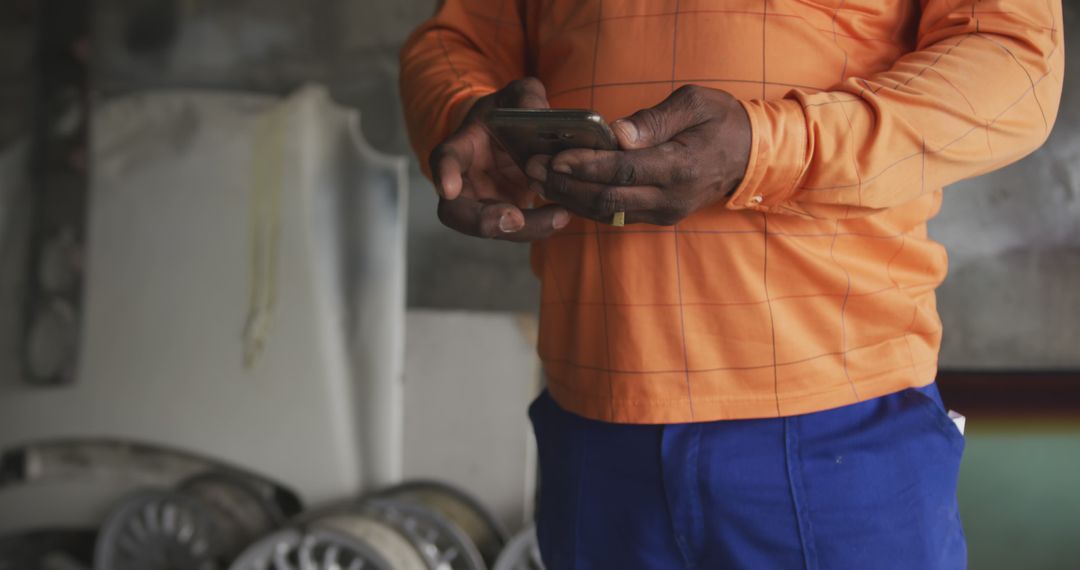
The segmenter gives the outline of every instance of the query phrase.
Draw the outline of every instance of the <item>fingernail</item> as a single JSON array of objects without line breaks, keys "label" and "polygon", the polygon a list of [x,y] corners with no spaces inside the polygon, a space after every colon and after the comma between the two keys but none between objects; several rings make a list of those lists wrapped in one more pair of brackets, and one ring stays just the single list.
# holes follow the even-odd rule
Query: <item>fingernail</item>
[{"label": "fingernail", "polygon": [[637,141],[639,134],[635,125],[629,121],[620,119],[613,123],[613,128],[620,130],[623,133],[624,137],[627,141],[632,143]]},{"label": "fingernail", "polygon": [[571,174],[571,168],[567,163],[563,162],[555,162],[552,166],[552,170],[559,173],[566,174]]},{"label": "fingernail", "polygon": [[569,223],[570,219],[569,213],[565,211],[559,211],[554,214],[552,220],[552,224],[555,230],[561,229],[565,227]]},{"label": "fingernail", "polygon": [[456,193],[460,188],[458,180],[443,180],[441,184],[436,187],[441,197],[447,197],[453,193],[456,195]]},{"label": "fingernail", "polygon": [[547,170],[538,160],[530,160],[526,167],[526,173],[529,177],[542,182],[546,180]]},{"label": "fingernail", "polygon": [[505,214],[499,218],[498,228],[505,233],[509,233],[517,231],[521,228],[521,225],[516,223],[510,214]]}]

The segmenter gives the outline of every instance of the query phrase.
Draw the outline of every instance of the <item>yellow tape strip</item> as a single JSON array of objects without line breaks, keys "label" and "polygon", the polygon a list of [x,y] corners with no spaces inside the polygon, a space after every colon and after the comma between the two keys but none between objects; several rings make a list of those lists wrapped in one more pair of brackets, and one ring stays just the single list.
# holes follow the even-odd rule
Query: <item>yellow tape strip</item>
[{"label": "yellow tape strip", "polygon": [[251,369],[266,343],[276,302],[277,276],[281,227],[281,204],[283,188],[284,141],[287,111],[284,105],[279,105],[269,113],[259,118],[255,128],[251,167],[250,216],[249,220],[251,249],[248,315],[244,332],[244,365],[246,369]]}]

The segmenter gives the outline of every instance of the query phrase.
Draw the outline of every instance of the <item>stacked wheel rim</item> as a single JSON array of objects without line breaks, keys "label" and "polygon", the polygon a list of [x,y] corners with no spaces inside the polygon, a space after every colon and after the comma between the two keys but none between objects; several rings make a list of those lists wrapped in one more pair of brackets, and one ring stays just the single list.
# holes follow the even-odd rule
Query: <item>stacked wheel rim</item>
[{"label": "stacked wheel rim", "polygon": [[310,535],[323,542],[331,543],[338,541],[349,543],[356,541],[364,543],[373,548],[387,563],[388,570],[428,570],[428,566],[421,555],[409,541],[394,528],[382,521],[365,515],[343,515],[320,520],[316,524]]},{"label": "stacked wheel rim", "polygon": [[374,498],[385,502],[416,505],[433,511],[451,523],[467,537],[479,556],[484,565],[462,566],[462,568],[489,568],[493,566],[506,541],[505,533],[489,512],[474,499],[463,492],[447,485],[431,481],[415,481],[396,486],[377,494]]},{"label": "stacked wheel rim", "polygon": [[492,516],[472,498],[453,488],[440,483],[421,481],[396,486],[354,502],[337,504],[306,515],[294,521],[292,528],[275,533],[255,543],[242,553],[230,570],[487,570],[492,567],[504,543],[504,535]]},{"label": "stacked wheel rim", "polygon": [[214,471],[195,476],[183,482],[174,490],[148,490],[138,492],[123,499],[109,515],[97,539],[95,550],[95,569],[100,570],[215,570],[227,568],[232,559],[252,542],[275,528],[283,520],[283,515],[270,500],[262,496],[243,477],[227,472]]},{"label": "stacked wheel rim", "polygon": [[434,509],[410,502],[381,499],[373,499],[363,502],[362,511],[394,528],[407,539],[424,560],[428,570],[485,570],[487,565],[471,538],[456,524]]},{"label": "stacked wheel rim", "polygon": [[493,570],[544,570],[540,554],[534,526],[530,526],[516,535],[507,545],[497,560]]},{"label": "stacked wheel rim", "polygon": [[211,512],[199,501],[185,494],[169,490],[150,490],[140,492],[123,499],[108,517],[99,534],[95,549],[95,569],[100,570],[173,570],[178,568],[194,570],[216,570],[225,566],[225,547],[219,539],[220,532]]},{"label": "stacked wheel rim", "polygon": [[424,560],[408,541],[393,528],[375,519],[357,514],[348,514],[319,519],[305,529],[293,528],[277,532],[252,545],[231,565],[231,570],[428,570]]},{"label": "stacked wheel rim", "polygon": [[237,475],[222,471],[214,471],[195,476],[181,483],[178,490],[199,500],[210,508],[219,522],[220,541],[226,556],[232,558],[258,538],[267,534],[282,523],[284,516],[277,507],[267,497],[261,496],[252,484]]}]

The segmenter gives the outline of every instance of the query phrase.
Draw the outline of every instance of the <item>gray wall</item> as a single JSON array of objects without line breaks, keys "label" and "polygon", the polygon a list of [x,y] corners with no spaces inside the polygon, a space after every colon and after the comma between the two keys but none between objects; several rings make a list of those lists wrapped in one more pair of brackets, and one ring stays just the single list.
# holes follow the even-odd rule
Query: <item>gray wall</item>
[{"label": "gray wall", "polygon": [[0,149],[29,128],[29,115],[28,111],[32,90],[31,77],[33,47],[29,16],[24,10],[19,10],[14,2],[4,2],[0,7]]},{"label": "gray wall", "polygon": [[946,191],[943,211],[930,225],[932,235],[944,243],[950,253],[950,275],[937,294],[945,331],[941,360],[944,366],[971,368],[1080,368],[1080,9],[1075,1],[1065,0],[1066,59],[1067,65],[1062,103],[1056,126],[1047,144],[1029,158],[1000,171],[956,185]]}]

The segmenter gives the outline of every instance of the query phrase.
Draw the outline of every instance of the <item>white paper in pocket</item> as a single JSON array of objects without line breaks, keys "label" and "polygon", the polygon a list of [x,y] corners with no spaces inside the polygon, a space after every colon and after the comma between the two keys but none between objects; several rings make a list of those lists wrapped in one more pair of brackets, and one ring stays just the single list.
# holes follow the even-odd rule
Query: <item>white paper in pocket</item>
[{"label": "white paper in pocket", "polygon": [[966,421],[966,417],[952,410],[948,410],[948,416],[953,422],[956,426],[961,434],[964,435],[965,431]]}]

